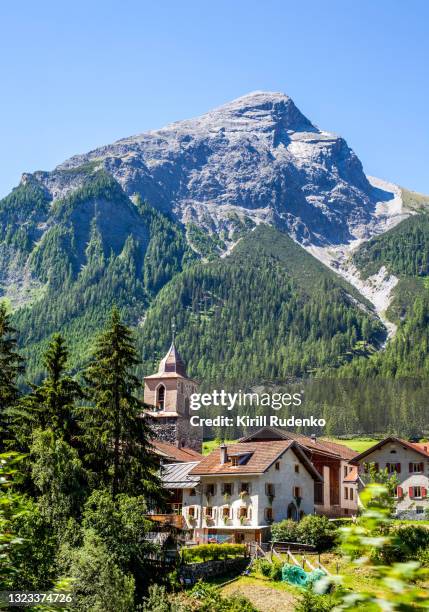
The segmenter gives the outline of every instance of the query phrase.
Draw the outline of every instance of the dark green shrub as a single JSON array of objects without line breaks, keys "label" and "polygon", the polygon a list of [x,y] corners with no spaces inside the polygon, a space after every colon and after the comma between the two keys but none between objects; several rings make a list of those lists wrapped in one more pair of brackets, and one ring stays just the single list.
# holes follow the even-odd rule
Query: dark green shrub
[{"label": "dark green shrub", "polygon": [[399,544],[403,550],[406,558],[414,558],[417,548],[429,548],[429,529],[419,525],[405,525],[396,530],[395,534],[399,542]]},{"label": "dark green shrub", "polygon": [[320,552],[330,549],[335,545],[336,537],[336,527],[330,522],[326,516],[312,515],[307,515],[297,524],[297,533],[298,541],[306,544],[315,546],[317,551]]},{"label": "dark green shrub", "polygon": [[246,556],[246,549],[247,551],[245,544],[224,544],[204,544],[192,547],[193,548],[186,548],[182,550],[182,558],[185,563],[190,563],[202,561],[224,559],[230,557]]},{"label": "dark green shrub", "polygon": [[283,565],[279,562],[273,562],[271,565],[269,574],[270,578],[274,581],[281,581],[282,579],[282,569]]},{"label": "dark green shrub", "polygon": [[335,603],[334,598],[330,595],[316,595],[313,591],[309,590],[308,591],[304,591],[297,604],[295,607],[295,612],[329,612],[335,607]]},{"label": "dark green shrub", "polygon": [[276,542],[294,542],[298,541],[298,523],[292,520],[288,519],[273,524],[271,530],[272,540]]},{"label": "dark green shrub", "polygon": [[268,577],[270,576],[272,565],[268,560],[264,559],[259,559],[255,564],[255,569],[260,572],[263,576]]}]

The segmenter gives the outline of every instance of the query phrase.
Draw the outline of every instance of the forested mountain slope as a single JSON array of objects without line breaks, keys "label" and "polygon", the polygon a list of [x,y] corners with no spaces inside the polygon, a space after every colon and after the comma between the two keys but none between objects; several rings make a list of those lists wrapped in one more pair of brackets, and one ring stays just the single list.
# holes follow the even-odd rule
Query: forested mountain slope
[{"label": "forested mountain slope", "polygon": [[149,370],[154,355],[160,355],[164,349],[171,322],[175,319],[178,330],[177,340],[182,349],[191,374],[205,381],[237,380],[243,383],[267,380],[283,380],[289,377],[305,376],[323,366],[335,367],[357,354],[368,351],[383,338],[384,330],[367,303],[360,301],[356,291],[301,248],[287,236],[268,226],[260,226],[238,244],[230,256],[210,263],[199,263],[183,271],[165,286],[149,309],[145,323],[139,335],[143,355]]}]

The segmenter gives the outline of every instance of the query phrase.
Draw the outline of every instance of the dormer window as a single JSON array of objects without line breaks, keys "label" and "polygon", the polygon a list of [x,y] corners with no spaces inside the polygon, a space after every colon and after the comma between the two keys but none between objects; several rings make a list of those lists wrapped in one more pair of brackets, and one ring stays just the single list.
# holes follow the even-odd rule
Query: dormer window
[{"label": "dormer window", "polygon": [[237,467],[237,466],[247,464],[253,453],[253,452],[246,451],[243,451],[239,452],[232,452],[228,453],[228,457],[230,458],[232,466]]}]

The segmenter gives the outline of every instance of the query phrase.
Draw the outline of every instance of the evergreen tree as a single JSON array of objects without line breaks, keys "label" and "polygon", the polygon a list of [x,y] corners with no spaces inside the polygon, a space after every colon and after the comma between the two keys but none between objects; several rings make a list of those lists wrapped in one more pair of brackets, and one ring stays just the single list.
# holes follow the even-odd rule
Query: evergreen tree
[{"label": "evergreen tree", "polygon": [[87,450],[87,459],[97,478],[110,487],[114,498],[121,492],[135,494],[145,493],[150,497],[159,497],[159,481],[155,473],[157,463],[154,456],[150,451],[149,435],[150,431],[142,415],[143,405],[135,394],[140,385],[133,371],[139,361],[131,331],[121,321],[119,311],[114,307],[107,328],[98,338],[92,361],[86,370],[85,375],[89,394],[95,406],[82,409],[81,414],[82,439]]},{"label": "evergreen tree", "polygon": [[7,311],[6,306],[3,302],[0,305],[0,449],[4,449],[5,443],[9,436],[9,417],[8,412],[10,408],[17,400],[19,395],[16,380],[19,374],[23,372],[23,360],[17,352],[16,330],[11,326],[10,316]]},{"label": "evergreen tree", "polygon": [[66,373],[68,353],[64,338],[59,334],[54,334],[44,357],[44,365],[47,375],[39,386],[33,385],[32,392],[21,401],[21,409],[17,411],[15,421],[15,433],[21,446],[27,444],[30,438],[30,434],[35,426],[44,429],[51,428],[56,435],[69,442],[76,436],[77,428],[74,414],[76,402],[83,399],[84,395],[80,384]]}]

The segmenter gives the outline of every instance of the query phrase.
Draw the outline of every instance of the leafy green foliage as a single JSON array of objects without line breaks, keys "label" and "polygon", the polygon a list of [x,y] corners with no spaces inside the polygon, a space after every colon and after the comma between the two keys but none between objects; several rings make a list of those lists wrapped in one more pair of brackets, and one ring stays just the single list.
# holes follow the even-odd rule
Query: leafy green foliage
[{"label": "leafy green foliage", "polygon": [[187,563],[191,563],[197,561],[201,561],[222,559],[230,557],[246,556],[246,546],[243,544],[232,544],[226,543],[224,544],[205,544],[194,546],[191,548],[187,548],[182,551],[182,558]]},{"label": "leafy green foliage", "polygon": [[342,529],[341,551],[352,561],[358,571],[362,566],[371,569],[372,584],[361,590],[348,590],[352,577],[327,577],[317,582],[315,588],[321,591],[331,583],[340,583],[346,590],[336,590],[334,594],[337,604],[334,610],[358,610],[364,612],[374,612],[387,610],[396,611],[426,609],[429,604],[429,591],[420,583],[428,577],[427,570],[422,569],[417,561],[411,561],[400,563],[389,561],[374,565],[372,561],[374,549],[382,549],[392,543],[392,537],[389,533],[390,520],[390,510],[383,501],[388,492],[384,485],[373,483],[367,486],[361,494],[362,505],[365,509],[355,525]]},{"label": "leafy green foliage", "polygon": [[288,519],[272,524],[272,537],[273,541],[282,542],[297,542],[314,546],[318,552],[328,550],[334,546],[336,541],[336,529],[326,516],[318,515],[307,515],[298,523]]},{"label": "leafy green foliage", "polygon": [[72,587],[71,592],[74,610],[85,612],[89,610],[96,612],[132,612],[134,608],[134,598],[135,582],[132,575],[123,571],[112,559],[105,544],[100,537],[90,531],[85,534],[84,543],[82,547],[72,552],[70,574]]}]

